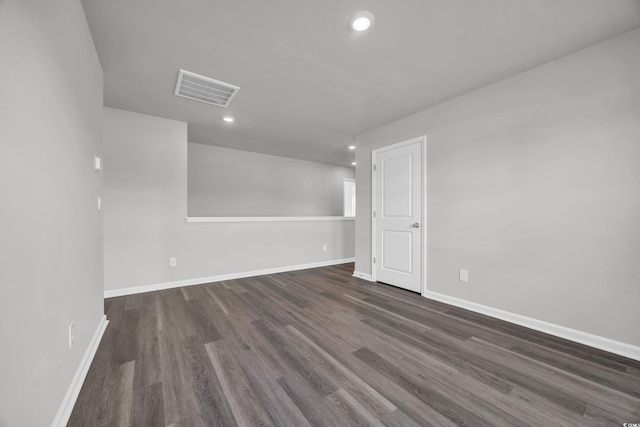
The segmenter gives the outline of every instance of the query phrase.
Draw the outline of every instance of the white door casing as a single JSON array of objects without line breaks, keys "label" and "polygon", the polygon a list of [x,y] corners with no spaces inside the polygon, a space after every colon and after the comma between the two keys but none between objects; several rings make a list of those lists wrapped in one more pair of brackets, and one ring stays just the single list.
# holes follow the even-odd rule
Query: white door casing
[{"label": "white door casing", "polygon": [[426,163],[426,137],[421,137],[378,149],[373,151],[372,202],[372,234],[373,246],[372,275],[373,280],[382,282],[413,291],[423,293],[426,289]]}]

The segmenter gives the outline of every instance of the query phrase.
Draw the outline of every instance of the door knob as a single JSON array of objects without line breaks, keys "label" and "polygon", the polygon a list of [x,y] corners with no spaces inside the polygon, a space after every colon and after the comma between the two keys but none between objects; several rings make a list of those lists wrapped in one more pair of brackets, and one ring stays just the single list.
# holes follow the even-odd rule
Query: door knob
[{"label": "door knob", "polygon": [[414,228],[418,228],[420,227],[419,223],[415,223],[411,226]]}]

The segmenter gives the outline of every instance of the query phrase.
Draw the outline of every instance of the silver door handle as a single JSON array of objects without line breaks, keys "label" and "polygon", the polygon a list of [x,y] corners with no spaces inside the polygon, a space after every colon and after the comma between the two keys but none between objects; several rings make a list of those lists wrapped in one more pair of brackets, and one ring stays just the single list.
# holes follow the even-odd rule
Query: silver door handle
[{"label": "silver door handle", "polygon": [[418,228],[420,227],[419,223],[415,223],[411,226],[414,228]]}]

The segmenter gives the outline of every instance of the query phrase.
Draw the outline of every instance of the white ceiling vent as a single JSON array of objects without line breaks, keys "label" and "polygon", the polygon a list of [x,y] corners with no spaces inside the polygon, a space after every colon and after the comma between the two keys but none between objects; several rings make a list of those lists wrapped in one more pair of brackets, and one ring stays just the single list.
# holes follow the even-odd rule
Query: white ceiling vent
[{"label": "white ceiling vent", "polygon": [[234,96],[240,88],[236,86],[206,77],[180,69],[175,91],[175,95],[194,100],[226,108]]}]

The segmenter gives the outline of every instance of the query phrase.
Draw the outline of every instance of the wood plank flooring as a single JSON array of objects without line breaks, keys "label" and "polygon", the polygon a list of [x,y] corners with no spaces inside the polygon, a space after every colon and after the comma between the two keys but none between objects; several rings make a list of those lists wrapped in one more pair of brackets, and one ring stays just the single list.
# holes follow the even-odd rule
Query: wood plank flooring
[{"label": "wood plank flooring", "polygon": [[338,266],[265,276],[108,299],[104,302],[109,324],[69,421],[69,426],[339,426],[346,425],[369,426],[593,426],[640,422],[640,362],[635,361],[423,298],[418,295],[385,285],[370,283],[352,277],[353,263]]}]

